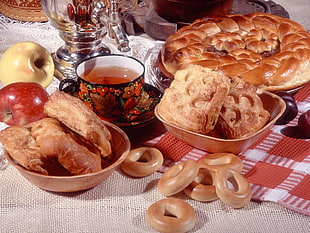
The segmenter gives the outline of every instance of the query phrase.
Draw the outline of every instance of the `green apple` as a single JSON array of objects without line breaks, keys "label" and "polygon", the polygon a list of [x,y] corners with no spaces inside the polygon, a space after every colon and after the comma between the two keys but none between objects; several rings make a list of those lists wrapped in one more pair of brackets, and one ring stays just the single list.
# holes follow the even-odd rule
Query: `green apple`
[{"label": "green apple", "polygon": [[39,44],[34,42],[28,41],[23,41],[15,44],[6,50],[2,56],[0,60],[0,80],[4,86],[5,85],[17,82],[35,82],[40,84],[44,87],[47,87],[51,82],[53,78],[54,74],[54,63],[51,55],[48,50]]}]

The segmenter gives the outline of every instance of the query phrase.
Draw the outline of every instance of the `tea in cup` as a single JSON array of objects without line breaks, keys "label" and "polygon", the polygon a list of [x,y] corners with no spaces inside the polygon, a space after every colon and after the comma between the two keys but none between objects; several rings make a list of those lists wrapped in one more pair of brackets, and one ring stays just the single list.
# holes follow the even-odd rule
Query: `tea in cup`
[{"label": "tea in cup", "polygon": [[[76,67],[77,80],[67,79],[61,81],[59,89],[62,90],[73,88],[77,93],[79,98],[85,102],[98,116],[104,120],[115,123],[132,121],[131,112],[139,102],[143,91],[145,67],[140,61],[132,57],[114,54],[110,54],[91,58],[83,61]],[[65,88],[65,87],[66,83],[70,85]]]}]

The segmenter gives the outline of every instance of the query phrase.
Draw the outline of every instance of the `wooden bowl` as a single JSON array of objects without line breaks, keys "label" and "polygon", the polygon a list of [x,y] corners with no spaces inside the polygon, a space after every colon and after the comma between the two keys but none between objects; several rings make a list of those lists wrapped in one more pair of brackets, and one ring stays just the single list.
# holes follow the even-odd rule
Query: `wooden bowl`
[{"label": "wooden bowl", "polygon": [[169,132],[181,141],[182,141],[192,146],[203,150],[212,153],[216,153],[227,152],[235,154],[238,154],[246,149],[261,138],[266,131],[275,123],[284,112],[286,108],[285,102],[281,98],[274,94],[269,92],[264,92],[259,96],[262,100],[264,107],[270,114],[270,119],[266,125],[261,129],[254,134],[250,136],[244,138],[238,139],[222,139],[204,135],[186,130],[176,126],[164,120],[160,115],[158,109],[158,105],[155,109],[155,114],[157,118],[161,121]]},{"label": "wooden bowl", "polygon": [[42,189],[55,192],[72,192],[86,190],[94,187],[101,183],[110,176],[113,171],[122,163],[127,156],[130,150],[130,142],[126,134],[118,127],[110,123],[106,123],[106,124],[112,135],[112,139],[111,143],[112,147],[112,152],[115,159],[113,163],[103,169],[99,172],[82,175],[78,175],[72,176],[68,175],[64,176],[56,175],[45,175],[30,171],[26,169],[13,160],[9,154],[5,151],[4,153],[6,157],[10,164],[14,166],[21,174],[25,178],[31,183],[37,186]]}]

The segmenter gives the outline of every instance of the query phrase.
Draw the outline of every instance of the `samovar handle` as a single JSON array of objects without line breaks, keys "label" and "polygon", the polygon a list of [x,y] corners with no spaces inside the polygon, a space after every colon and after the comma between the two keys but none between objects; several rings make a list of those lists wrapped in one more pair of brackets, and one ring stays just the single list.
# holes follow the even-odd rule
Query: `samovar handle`
[{"label": "samovar handle", "polygon": [[117,4],[115,0],[109,0],[109,4],[108,6],[102,1],[98,0],[93,2],[94,3],[94,7],[92,11],[91,18],[93,22],[93,23],[97,24],[99,23],[103,23],[108,29],[109,36],[114,39],[118,48],[121,52],[126,52],[130,51],[129,42],[127,35],[121,24],[121,22],[117,8]]},{"label": "samovar handle", "polygon": [[119,14],[117,5],[116,0],[110,0],[109,16],[109,20],[108,22],[109,28],[108,30],[110,34],[109,35],[110,37],[115,39],[118,46],[118,49],[123,52],[127,52],[130,51],[129,42],[127,35],[121,24],[121,21],[119,17]]}]

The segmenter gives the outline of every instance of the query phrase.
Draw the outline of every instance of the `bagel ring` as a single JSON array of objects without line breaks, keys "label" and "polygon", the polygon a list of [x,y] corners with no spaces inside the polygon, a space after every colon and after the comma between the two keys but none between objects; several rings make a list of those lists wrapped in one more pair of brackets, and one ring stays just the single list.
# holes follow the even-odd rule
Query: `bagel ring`
[{"label": "bagel ring", "polygon": [[204,167],[207,169],[211,171],[215,171],[221,169],[232,169],[238,172],[241,172],[243,167],[242,160],[237,156],[231,153],[213,153],[215,154],[210,154],[204,157],[198,161],[199,166]]},{"label": "bagel ring", "polygon": [[170,196],[175,194],[185,189],[195,178],[198,173],[199,170],[198,165],[195,161],[191,160],[187,160],[175,165],[170,168],[163,174],[158,183],[158,188],[159,192],[166,196]]},{"label": "bagel ring", "polygon": [[[248,204],[251,199],[252,195],[251,188],[246,178],[236,171],[231,169],[220,169],[215,172],[214,178],[214,182],[216,189],[217,196],[225,203],[230,206],[234,208],[241,208]],[[234,189],[231,189],[228,184],[229,181],[233,185]]]},{"label": "bagel ring", "polygon": [[212,201],[218,199],[215,188],[213,179],[213,175],[209,170],[202,167],[201,166],[197,175],[192,183],[184,189],[184,193],[191,198],[198,201],[203,202]]},{"label": "bagel ring", "polygon": [[130,151],[127,157],[123,162],[120,167],[121,170],[128,175],[135,177],[144,177],[152,174],[156,171],[162,166],[163,162],[163,156],[162,154],[157,148],[153,147],[140,147],[134,149]]},{"label": "bagel ring", "polygon": [[163,233],[167,232],[168,233],[172,232],[177,233],[181,233],[189,231],[194,228],[196,221],[196,215],[193,207],[186,202],[180,199],[170,197],[165,199],[160,200],[151,205],[147,210],[146,214],[146,218],[150,225],[158,231]]}]

